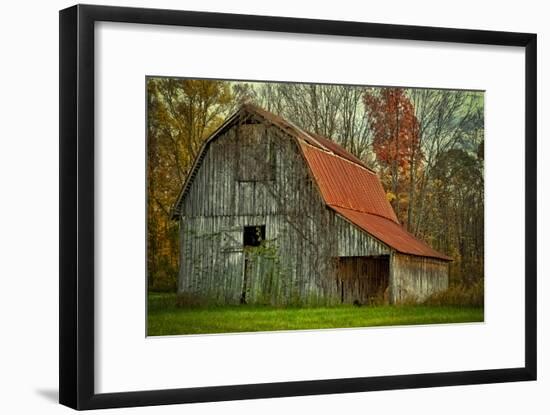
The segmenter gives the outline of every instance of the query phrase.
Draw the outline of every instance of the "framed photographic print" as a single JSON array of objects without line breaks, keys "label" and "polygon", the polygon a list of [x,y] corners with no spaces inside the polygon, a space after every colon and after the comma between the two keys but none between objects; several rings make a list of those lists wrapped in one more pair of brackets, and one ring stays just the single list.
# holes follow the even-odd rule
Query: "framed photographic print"
[{"label": "framed photographic print", "polygon": [[77,5],[60,12],[60,403],[78,409],[87,409],[536,380],[536,34],[164,10]]}]

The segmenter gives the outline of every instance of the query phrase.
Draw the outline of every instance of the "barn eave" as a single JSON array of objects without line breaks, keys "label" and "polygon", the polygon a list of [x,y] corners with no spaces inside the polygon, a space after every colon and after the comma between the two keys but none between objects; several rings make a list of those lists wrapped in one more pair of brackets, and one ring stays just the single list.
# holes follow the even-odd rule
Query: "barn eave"
[{"label": "barn eave", "polygon": [[[406,231],[401,226],[394,223],[386,218],[379,216],[379,220],[388,222],[388,224],[392,229],[393,236],[399,235],[414,241],[412,245],[398,246],[394,243],[391,243],[383,233],[378,232],[378,236],[369,231],[367,224],[357,220],[352,216],[345,213],[347,212],[338,206],[326,205],[337,215],[345,220],[361,231],[382,244],[392,251],[405,255],[422,258],[428,258],[446,262],[453,262],[452,258],[437,251],[432,248],[427,244]],[[356,212],[360,214],[372,216],[378,216],[371,214],[367,214],[363,212]]]}]

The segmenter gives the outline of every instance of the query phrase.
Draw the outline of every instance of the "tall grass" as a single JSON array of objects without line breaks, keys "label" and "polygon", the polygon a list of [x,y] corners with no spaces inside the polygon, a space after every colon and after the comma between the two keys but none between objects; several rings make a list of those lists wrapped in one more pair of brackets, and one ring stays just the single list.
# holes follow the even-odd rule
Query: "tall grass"
[{"label": "tall grass", "polygon": [[483,307],[484,303],[484,285],[482,280],[470,286],[462,284],[449,287],[447,290],[433,294],[426,299],[422,304],[436,306],[460,306]]}]

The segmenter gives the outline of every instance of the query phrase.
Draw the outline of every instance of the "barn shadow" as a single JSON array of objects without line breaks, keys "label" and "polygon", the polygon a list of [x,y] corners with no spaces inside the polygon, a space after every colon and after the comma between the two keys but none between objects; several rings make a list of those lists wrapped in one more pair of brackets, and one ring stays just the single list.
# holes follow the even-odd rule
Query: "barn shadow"
[{"label": "barn shadow", "polygon": [[34,391],[36,392],[36,394],[40,396],[44,399],[51,402],[56,403],[58,403],[59,399],[59,391],[56,389],[38,389]]}]

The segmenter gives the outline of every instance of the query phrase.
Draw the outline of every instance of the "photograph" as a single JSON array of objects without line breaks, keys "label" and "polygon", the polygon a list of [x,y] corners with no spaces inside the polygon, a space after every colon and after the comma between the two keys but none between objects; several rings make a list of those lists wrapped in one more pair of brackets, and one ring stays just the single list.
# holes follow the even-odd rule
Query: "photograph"
[{"label": "photograph", "polygon": [[147,336],[333,329],[428,324],[484,322],[484,91],[382,86],[250,81],[146,76],[147,195]]},{"label": "photograph", "polygon": [[550,341],[550,304],[543,286],[550,267],[550,220],[542,220],[550,205],[550,162],[550,120],[539,103],[550,102],[550,82],[541,82],[550,64],[550,28],[546,3],[528,0],[512,5],[467,0],[444,4],[435,0],[363,2],[348,0],[335,2],[186,0],[86,2],[5,2],[2,30],[2,175],[2,329],[1,378],[4,391],[0,413],[54,415],[101,410],[100,415],[274,415],[403,414],[409,415],[550,414],[550,359],[540,358]]}]

